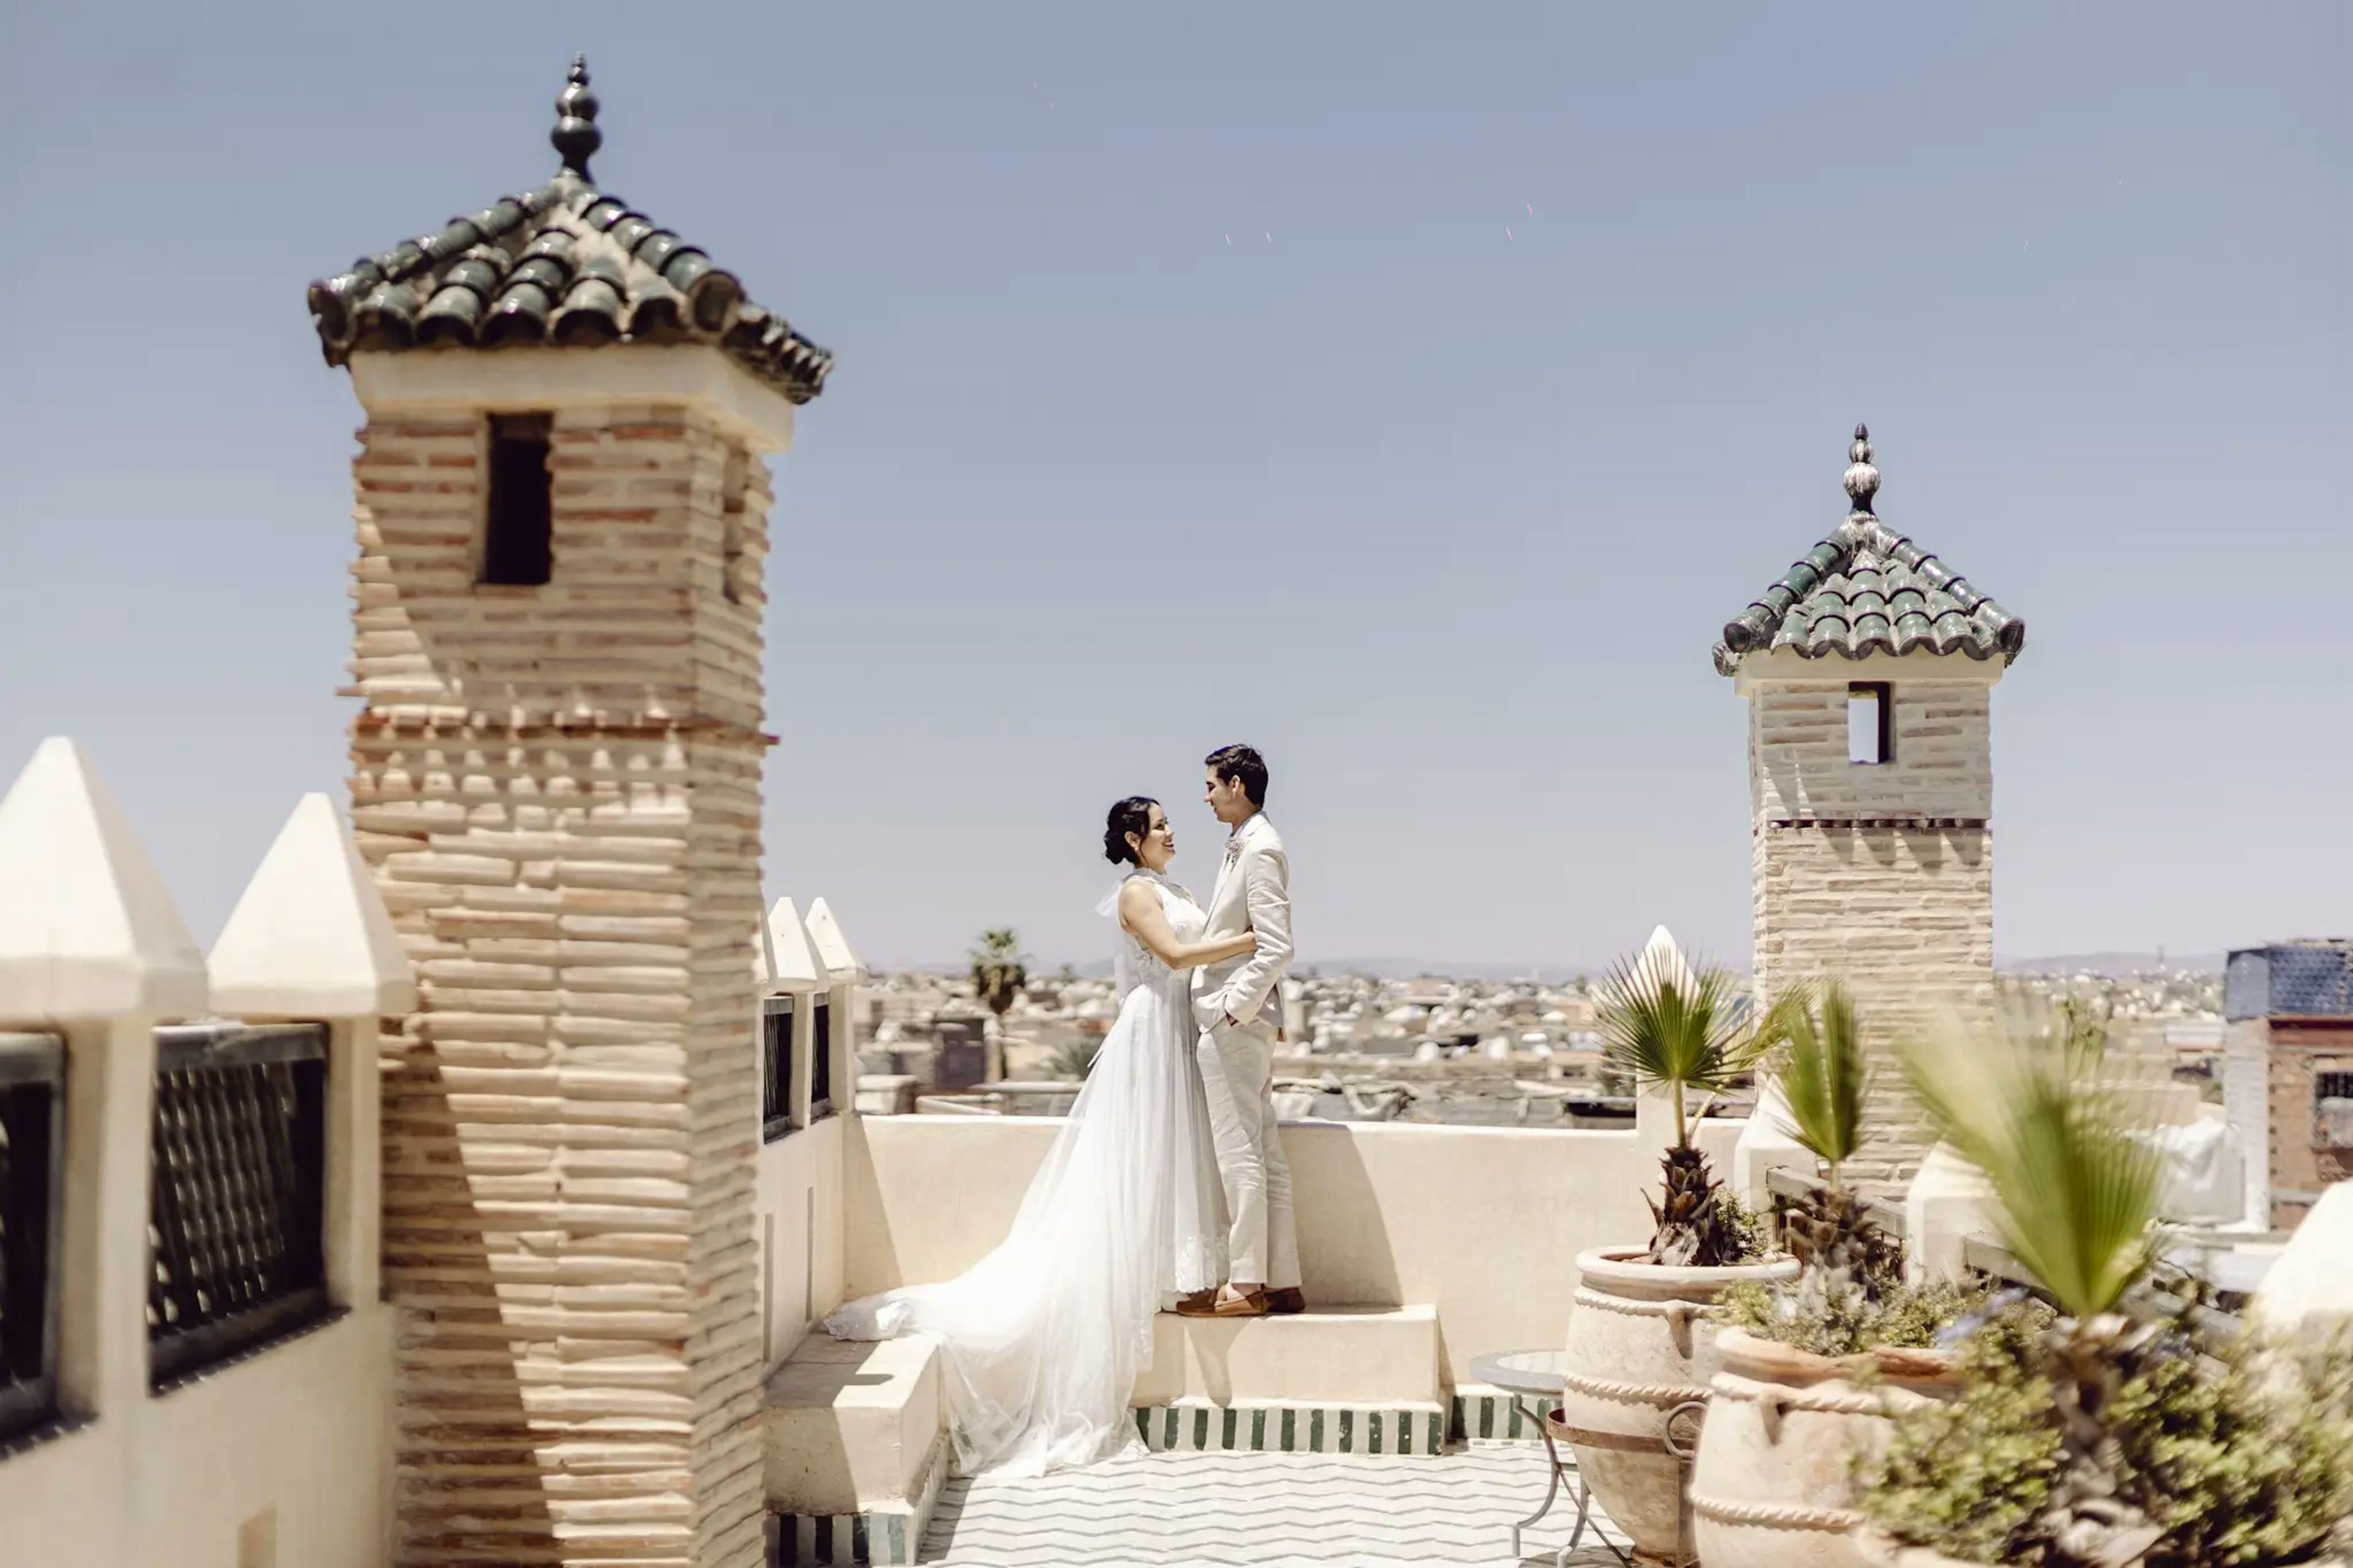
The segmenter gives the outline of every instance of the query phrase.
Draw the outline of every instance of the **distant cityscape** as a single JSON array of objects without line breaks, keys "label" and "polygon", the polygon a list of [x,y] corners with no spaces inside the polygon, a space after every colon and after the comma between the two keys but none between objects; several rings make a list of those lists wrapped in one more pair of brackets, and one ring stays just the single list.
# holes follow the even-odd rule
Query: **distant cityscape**
[{"label": "distant cityscape", "polygon": [[[1283,1043],[1277,1066],[1279,1104],[1285,1115],[1349,1121],[1416,1121],[1473,1124],[1611,1125],[1631,1115],[1630,1088],[1607,1068],[1591,989],[1599,972],[1410,973],[1411,965],[1351,963],[1306,965],[1282,985]],[[997,1015],[985,1005],[968,976],[941,970],[904,970],[874,977],[860,1067],[872,1112],[955,1109],[1050,1115],[1066,1110],[1118,1007],[1107,973],[1070,967],[1033,973]],[[2002,968],[1996,981],[2005,994],[2030,1004],[2077,1003],[2108,1024],[2111,1052],[2140,1076],[2189,1080],[2218,1100],[2215,1069],[2223,1044],[2221,960],[2163,964],[2153,955],[2118,953],[2031,961]],[[1725,1095],[1720,1113],[1746,1114],[1747,1096]]]}]

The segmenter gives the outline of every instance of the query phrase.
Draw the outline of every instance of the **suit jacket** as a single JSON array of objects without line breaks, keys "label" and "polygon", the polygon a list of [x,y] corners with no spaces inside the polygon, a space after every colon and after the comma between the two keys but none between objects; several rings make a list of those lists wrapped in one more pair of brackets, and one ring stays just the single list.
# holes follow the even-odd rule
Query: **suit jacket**
[{"label": "suit jacket", "polygon": [[1213,939],[1253,931],[1259,942],[1253,952],[1196,971],[1192,998],[1197,1020],[1205,1028],[1229,1016],[1241,1025],[1256,1022],[1293,958],[1287,858],[1280,835],[1261,812],[1242,824],[1229,842],[1228,854],[1210,897],[1205,936]]}]

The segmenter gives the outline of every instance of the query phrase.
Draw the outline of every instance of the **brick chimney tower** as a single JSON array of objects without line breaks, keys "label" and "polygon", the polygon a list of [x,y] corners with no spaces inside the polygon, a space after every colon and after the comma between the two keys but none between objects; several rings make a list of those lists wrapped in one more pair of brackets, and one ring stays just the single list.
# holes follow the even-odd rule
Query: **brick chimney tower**
[{"label": "brick chimney tower", "polygon": [[761,1557],[758,1279],[751,1219],[761,1100],[752,1031],[754,934],[759,930],[763,576],[770,495],[764,458],[789,448],[797,407],[819,393],[832,362],[698,248],[592,182],[598,103],[577,60],[557,101],[555,175],[310,286],[309,303],[329,363],[347,367],[365,416],[355,478],[353,822],[421,982],[417,1012],[384,1021],[384,1280],[398,1310],[396,1563],[754,1565]]},{"label": "brick chimney tower", "polygon": [[[1836,975],[1850,989],[1869,1037],[1884,1047],[1906,1034],[1989,1014],[1992,988],[1990,691],[2024,646],[2024,624],[1874,514],[1879,479],[1866,429],[1858,425],[1843,481],[1851,506],[1845,520],[1725,627],[1714,660],[1749,703],[1755,983],[1763,1002],[1794,984]],[[1890,1060],[1877,1077],[1867,1147],[1850,1171],[1858,1180],[1907,1180],[1929,1143]]]}]

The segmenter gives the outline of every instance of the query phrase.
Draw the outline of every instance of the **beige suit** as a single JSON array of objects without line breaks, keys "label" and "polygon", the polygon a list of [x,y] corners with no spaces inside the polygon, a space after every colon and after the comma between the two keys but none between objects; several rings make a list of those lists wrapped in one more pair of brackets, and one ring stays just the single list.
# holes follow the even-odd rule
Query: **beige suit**
[{"label": "beige suit", "polygon": [[1277,987],[1292,959],[1288,866],[1281,837],[1261,813],[1242,824],[1232,835],[1208,909],[1207,938],[1215,939],[1251,931],[1259,938],[1255,952],[1197,972],[1192,1002],[1201,1032],[1198,1053],[1229,1215],[1229,1279],[1280,1289],[1300,1286],[1291,1175],[1279,1134],[1271,1095],[1271,1067],[1282,1004]]}]

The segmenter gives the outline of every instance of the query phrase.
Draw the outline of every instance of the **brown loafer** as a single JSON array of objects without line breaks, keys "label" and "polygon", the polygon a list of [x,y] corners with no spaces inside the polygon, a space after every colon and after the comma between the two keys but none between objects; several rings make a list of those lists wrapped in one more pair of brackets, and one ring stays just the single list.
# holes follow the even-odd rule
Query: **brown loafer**
[{"label": "brown loafer", "polygon": [[1217,1318],[1241,1318],[1262,1317],[1268,1313],[1267,1293],[1261,1289],[1237,1298],[1218,1300],[1207,1315]]},{"label": "brown loafer", "polygon": [[1217,1301],[1218,1291],[1215,1287],[1180,1297],[1172,1310],[1181,1316],[1208,1316]]},{"label": "brown loafer", "polygon": [[1265,1300],[1266,1310],[1269,1315],[1293,1315],[1303,1313],[1307,1310],[1303,1289],[1296,1287],[1271,1289],[1266,1292]]}]

